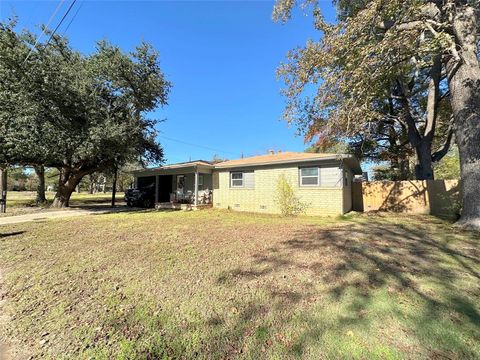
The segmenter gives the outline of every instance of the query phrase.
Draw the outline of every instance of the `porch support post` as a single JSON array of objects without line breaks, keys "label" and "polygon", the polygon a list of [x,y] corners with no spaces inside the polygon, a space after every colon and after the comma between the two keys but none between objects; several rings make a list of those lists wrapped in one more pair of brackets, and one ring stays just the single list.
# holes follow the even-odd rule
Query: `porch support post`
[{"label": "porch support post", "polygon": [[199,178],[198,167],[195,167],[195,171],[194,194],[194,205],[197,206],[198,204],[198,182]]},{"label": "porch support post", "polygon": [[158,190],[159,177],[157,174],[155,177],[155,203],[158,203],[159,201],[159,188]]}]

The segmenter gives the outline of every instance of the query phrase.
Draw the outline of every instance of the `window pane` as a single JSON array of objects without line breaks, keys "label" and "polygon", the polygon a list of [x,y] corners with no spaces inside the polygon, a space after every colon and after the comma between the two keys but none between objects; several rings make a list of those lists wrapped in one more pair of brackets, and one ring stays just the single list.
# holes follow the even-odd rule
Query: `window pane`
[{"label": "window pane", "polygon": [[237,187],[237,186],[239,187],[243,186],[243,180],[232,180],[232,186]]},{"label": "window pane", "polygon": [[233,180],[234,179],[243,179],[243,173],[240,173],[236,172],[238,173],[232,173],[231,175]]},{"label": "window pane", "polygon": [[302,185],[318,185],[318,177],[302,177],[301,182]]},{"label": "window pane", "polygon": [[177,178],[177,190],[182,190],[184,187],[185,183],[185,179],[184,175],[178,175]]},{"label": "window pane", "polygon": [[302,168],[301,171],[301,175],[304,176],[318,176],[318,168]]}]

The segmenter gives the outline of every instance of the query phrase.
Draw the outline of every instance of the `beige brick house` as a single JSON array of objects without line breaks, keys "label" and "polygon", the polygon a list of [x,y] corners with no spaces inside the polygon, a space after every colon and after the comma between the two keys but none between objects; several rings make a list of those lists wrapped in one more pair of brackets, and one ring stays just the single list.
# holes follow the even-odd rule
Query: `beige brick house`
[{"label": "beige brick house", "polygon": [[158,207],[191,207],[210,206],[241,211],[272,213],[278,213],[281,211],[275,201],[278,180],[281,175],[285,176],[294,189],[296,196],[307,205],[306,215],[331,215],[344,214],[352,209],[352,185],[353,175],[361,173],[360,163],[353,155],[283,152],[270,154],[226,161],[214,164],[210,162],[201,160],[169,165],[134,172],[137,187],[155,186],[155,201]]}]

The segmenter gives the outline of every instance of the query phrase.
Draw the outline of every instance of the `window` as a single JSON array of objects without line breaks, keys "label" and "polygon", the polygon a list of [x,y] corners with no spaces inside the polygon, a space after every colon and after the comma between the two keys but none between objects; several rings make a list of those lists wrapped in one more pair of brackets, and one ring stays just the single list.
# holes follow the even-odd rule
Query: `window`
[{"label": "window", "polygon": [[319,169],[318,167],[315,167],[311,168],[301,168],[300,171],[300,185],[303,186],[318,186],[320,182],[319,179]]},{"label": "window", "polygon": [[185,186],[185,176],[183,175],[177,175],[177,191],[182,192]]},{"label": "window", "polygon": [[198,178],[198,186],[203,186],[203,175],[199,175]]},{"label": "window", "polygon": [[243,172],[232,172],[231,175],[231,187],[243,187],[244,185],[244,183]]}]

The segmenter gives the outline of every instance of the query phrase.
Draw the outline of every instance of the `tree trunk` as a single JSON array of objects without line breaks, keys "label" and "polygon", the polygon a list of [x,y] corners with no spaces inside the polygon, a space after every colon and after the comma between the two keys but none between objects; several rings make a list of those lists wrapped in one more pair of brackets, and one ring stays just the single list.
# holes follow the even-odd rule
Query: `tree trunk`
[{"label": "tree trunk", "polygon": [[45,188],[45,169],[43,165],[40,166],[34,166],[34,170],[37,176],[38,180],[38,182],[36,200],[37,205],[46,203]]},{"label": "tree trunk", "polygon": [[[420,134],[417,128],[417,124],[411,110],[411,106],[408,100],[408,89],[400,80],[398,83],[402,93],[402,99],[400,100],[404,111],[404,118],[407,125],[407,133],[408,139],[411,145],[415,150],[416,154],[417,162],[415,166],[415,176],[416,180],[426,180],[433,179],[433,172],[431,152],[434,129],[434,125],[430,123],[428,127],[428,131],[427,136]],[[436,118],[431,116],[435,114],[429,114],[430,121],[431,120]]]},{"label": "tree trunk", "polygon": [[400,158],[399,161],[399,180],[409,180],[410,176],[410,174],[409,163],[408,158]]},{"label": "tree trunk", "polygon": [[418,140],[414,143],[417,157],[417,163],[415,167],[416,180],[433,180],[434,176],[432,160],[432,144],[434,137],[436,126],[438,108],[439,88],[442,66],[440,53],[434,57],[432,67],[430,71],[430,79],[428,88],[425,129],[422,137],[419,133]]},{"label": "tree trunk", "polygon": [[113,176],[112,193],[111,206],[114,207],[115,205],[116,188],[117,184],[117,169],[115,166]]},{"label": "tree trunk", "polygon": [[69,201],[72,193],[80,182],[83,177],[87,173],[74,173],[68,168],[61,168],[60,171],[58,187],[52,206],[52,207],[59,208],[69,207]]},{"label": "tree trunk", "polygon": [[480,230],[480,98],[480,65],[477,57],[476,16],[473,6],[458,4],[456,8],[456,12],[453,23],[454,30],[457,46],[460,50],[461,60],[457,61],[452,57],[447,64],[451,102],[455,124],[456,141],[459,149],[461,174],[462,211],[459,223],[464,226]]},{"label": "tree trunk", "polygon": [[431,142],[427,138],[423,138],[421,142],[415,147],[417,158],[417,163],[415,166],[415,174],[416,180],[433,180],[434,178],[431,153]]},{"label": "tree trunk", "polygon": [[71,195],[74,190],[75,187],[68,186],[59,184],[59,186],[52,204],[52,207],[57,208],[62,208],[69,207],[69,202]]},{"label": "tree trunk", "polygon": [[0,167],[0,213],[5,213],[6,211],[7,190],[7,169],[2,167]]}]

